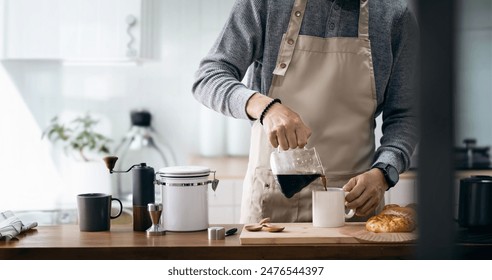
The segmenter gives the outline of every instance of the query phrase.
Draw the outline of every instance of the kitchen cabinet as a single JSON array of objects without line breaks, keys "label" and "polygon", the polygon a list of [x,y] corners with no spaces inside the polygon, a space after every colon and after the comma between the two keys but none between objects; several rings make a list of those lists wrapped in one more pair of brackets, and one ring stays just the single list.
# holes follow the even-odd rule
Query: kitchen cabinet
[{"label": "kitchen cabinet", "polygon": [[0,32],[3,32],[0,50],[0,59],[53,59],[73,61],[122,61],[148,59],[152,57],[151,41],[153,36],[152,27],[152,12],[154,0],[7,0],[0,0],[1,9],[3,13]]},{"label": "kitchen cabinet", "polygon": [[60,54],[63,59],[74,60],[121,60],[150,58],[151,54],[150,44],[151,36],[151,18],[150,14],[152,1],[146,0],[83,0],[81,1],[62,1],[60,10],[64,12],[60,16]]},{"label": "kitchen cabinet", "polygon": [[55,59],[59,57],[60,50],[58,40],[60,36],[59,31],[59,15],[60,17],[59,4],[60,0],[2,0],[0,9],[4,12],[0,20],[3,27],[0,32],[4,32],[0,37],[3,37],[2,52],[0,54],[3,59],[23,59],[27,58],[38,59]]}]

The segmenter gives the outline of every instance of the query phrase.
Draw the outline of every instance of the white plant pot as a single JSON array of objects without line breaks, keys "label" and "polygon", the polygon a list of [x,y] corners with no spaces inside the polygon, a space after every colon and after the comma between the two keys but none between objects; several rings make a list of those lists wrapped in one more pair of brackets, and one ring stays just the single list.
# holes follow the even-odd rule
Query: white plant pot
[{"label": "white plant pot", "polygon": [[84,193],[103,193],[112,194],[111,183],[111,176],[103,161],[85,162],[78,162],[71,160],[64,160],[65,162],[60,167],[61,175],[63,179],[65,189],[60,200],[60,206],[63,208],[76,208],[76,195]]}]

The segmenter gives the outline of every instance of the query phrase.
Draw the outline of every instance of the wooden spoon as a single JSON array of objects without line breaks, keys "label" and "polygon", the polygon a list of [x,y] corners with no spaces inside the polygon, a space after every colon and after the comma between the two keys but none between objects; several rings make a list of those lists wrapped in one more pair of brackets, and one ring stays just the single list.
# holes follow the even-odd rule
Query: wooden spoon
[{"label": "wooden spoon", "polygon": [[272,232],[280,232],[284,230],[285,228],[286,227],[282,227],[274,225],[268,224],[264,224],[263,226],[265,227],[267,231]]},{"label": "wooden spoon", "polygon": [[263,227],[263,225],[256,224],[252,224],[250,225],[246,225],[244,228],[248,231],[261,231]]},{"label": "wooden spoon", "polygon": [[270,222],[270,218],[268,217],[266,218],[265,218],[261,220],[260,220],[259,224],[262,225],[266,224]]}]

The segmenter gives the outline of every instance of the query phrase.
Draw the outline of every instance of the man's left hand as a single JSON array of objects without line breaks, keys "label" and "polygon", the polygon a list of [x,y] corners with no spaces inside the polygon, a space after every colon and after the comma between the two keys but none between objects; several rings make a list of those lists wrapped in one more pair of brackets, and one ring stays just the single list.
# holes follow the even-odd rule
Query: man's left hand
[{"label": "man's left hand", "polygon": [[376,209],[380,202],[384,197],[384,193],[389,188],[382,172],[378,168],[374,168],[368,171],[350,179],[343,187],[345,191],[349,192],[346,196],[347,208],[355,209],[357,216],[366,216],[372,213]]}]

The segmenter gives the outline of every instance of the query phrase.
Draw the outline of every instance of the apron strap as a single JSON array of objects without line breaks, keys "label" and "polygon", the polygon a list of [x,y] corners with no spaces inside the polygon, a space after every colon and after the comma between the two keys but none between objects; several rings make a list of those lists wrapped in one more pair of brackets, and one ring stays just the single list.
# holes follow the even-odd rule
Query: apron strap
[{"label": "apron strap", "polygon": [[358,32],[358,37],[362,39],[369,39],[369,0],[360,0],[360,11],[359,15]]},{"label": "apron strap", "polygon": [[295,47],[299,34],[301,27],[302,22],[306,7],[307,0],[295,0],[287,30],[283,37],[279,53],[277,60],[277,64],[275,69],[273,73],[275,75],[284,76],[291,62]]},{"label": "apron strap", "polygon": [[[306,7],[307,0],[295,0],[291,14],[289,24],[287,30],[282,39],[281,45],[277,60],[277,64],[273,72],[274,75],[284,76],[291,62],[295,47],[300,31]],[[358,27],[358,37],[364,39],[369,39],[369,0],[360,0],[360,9]]]}]

